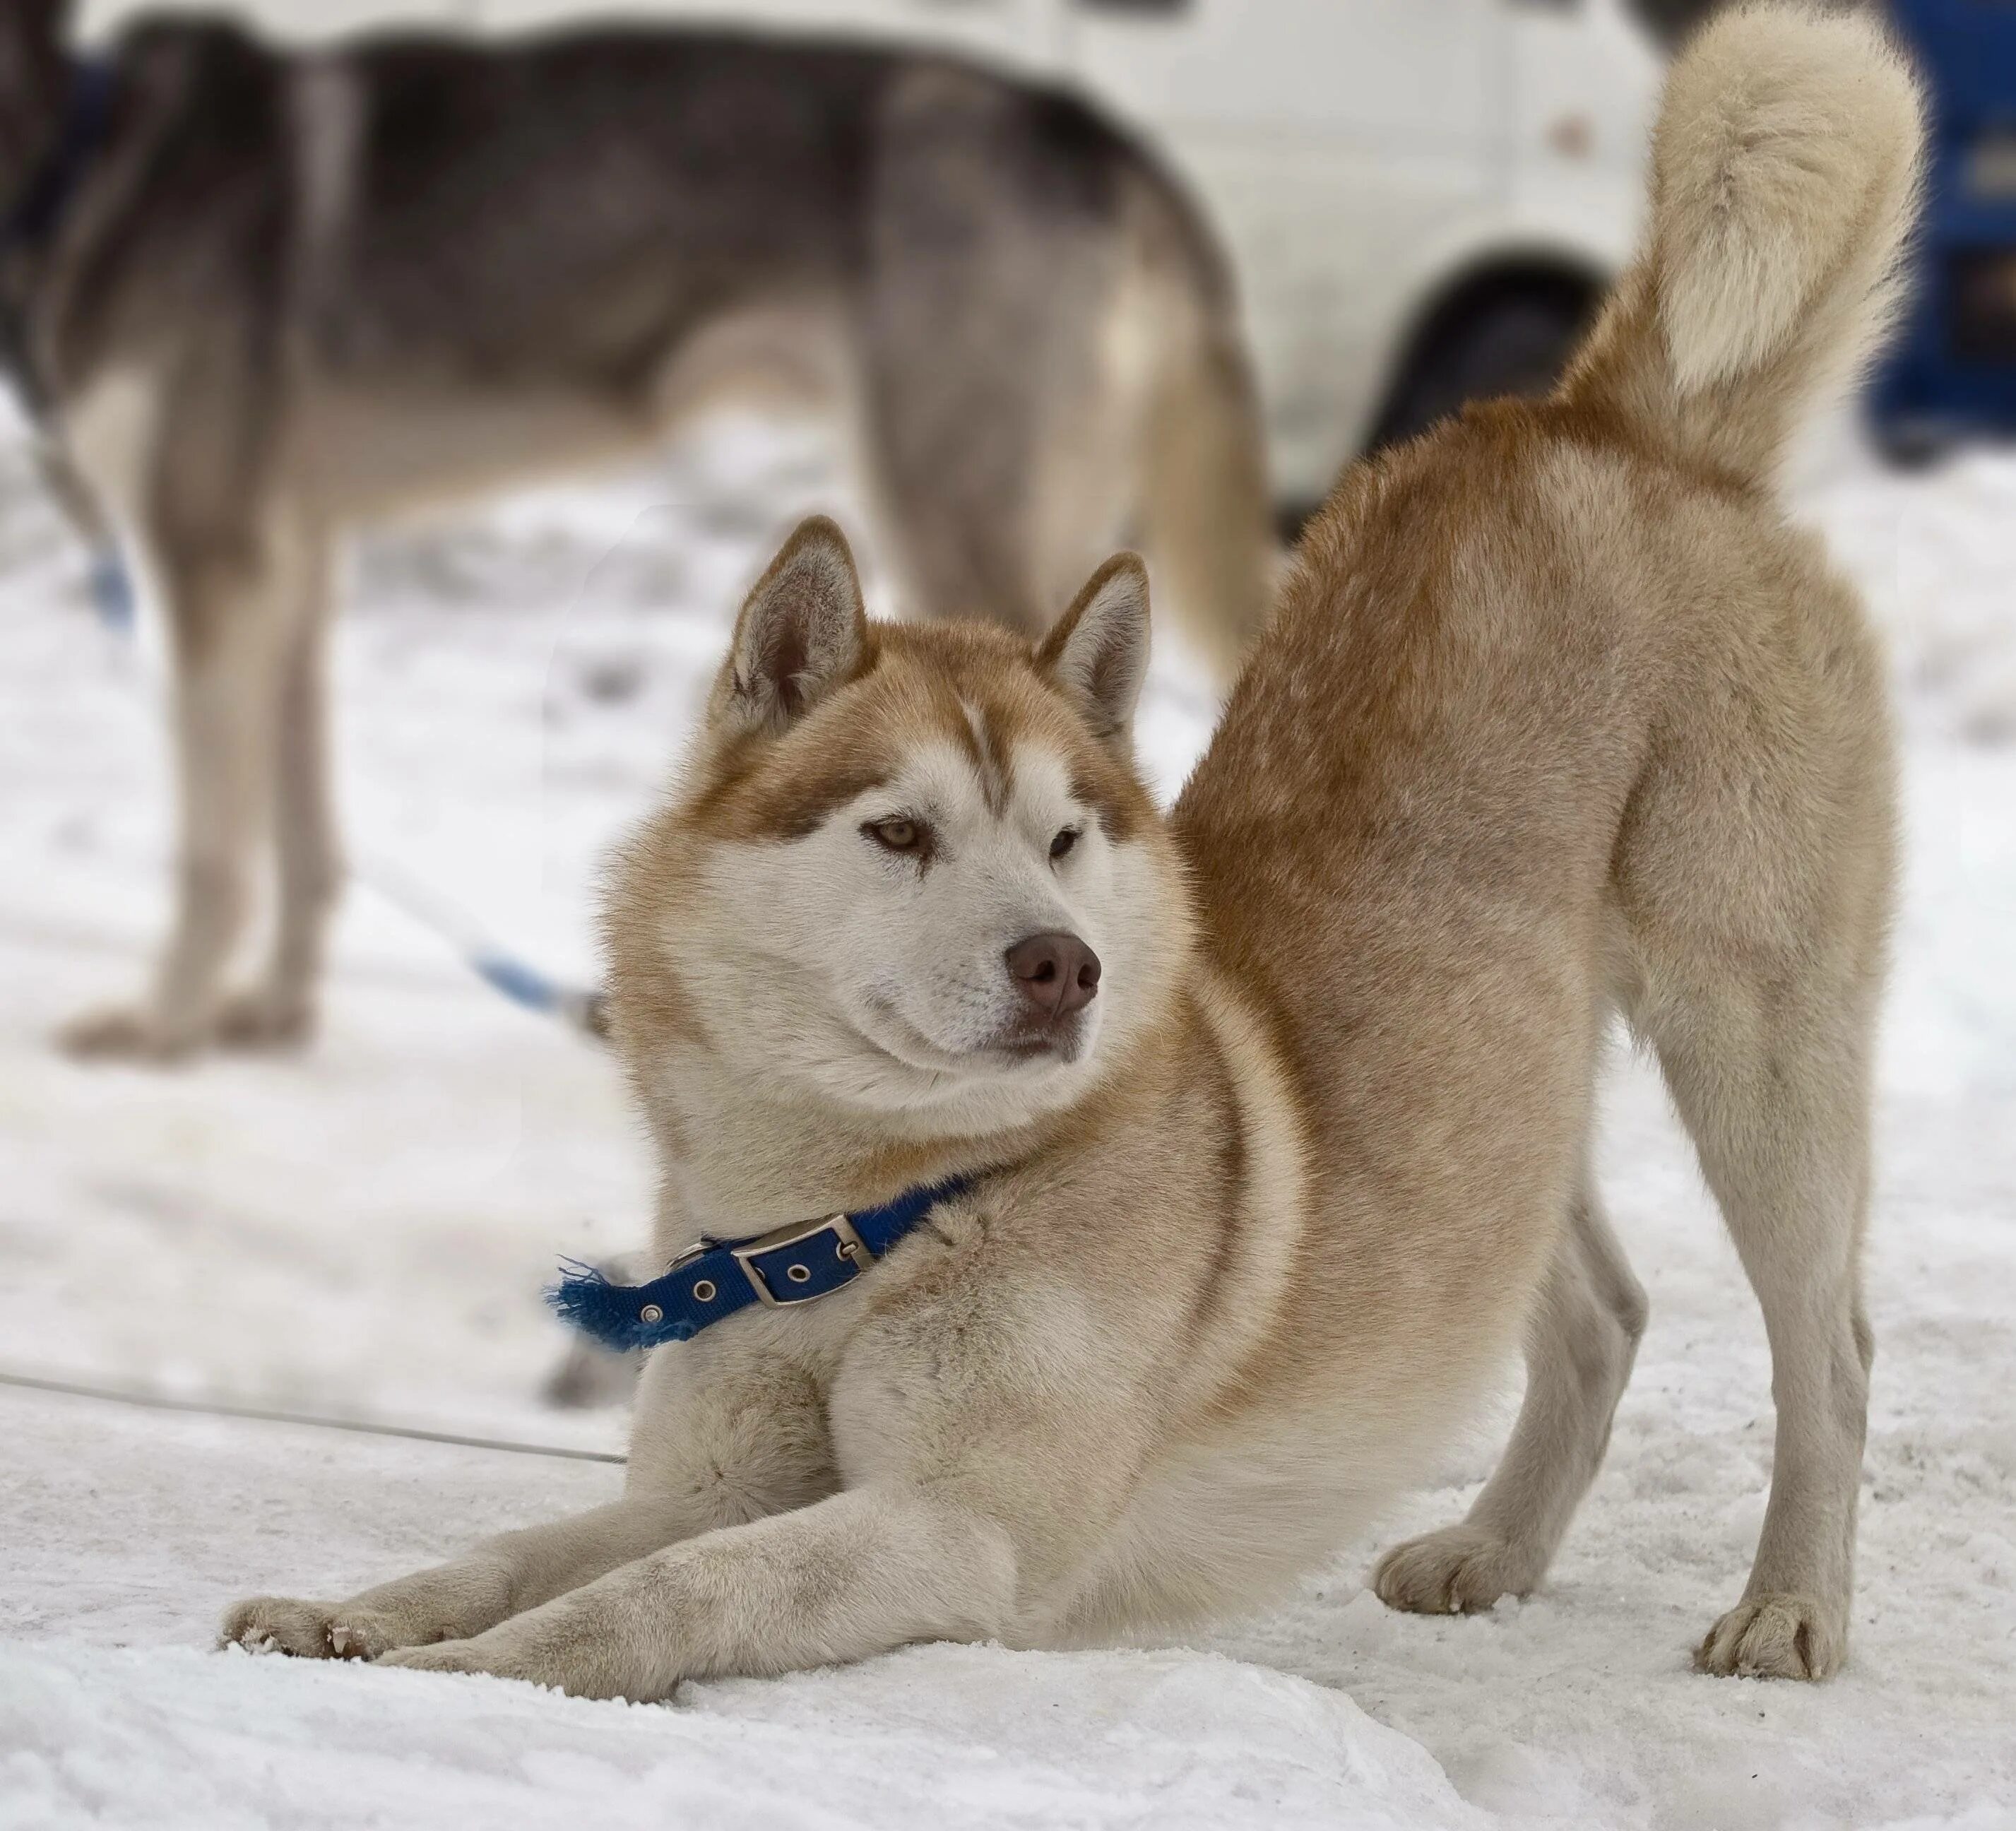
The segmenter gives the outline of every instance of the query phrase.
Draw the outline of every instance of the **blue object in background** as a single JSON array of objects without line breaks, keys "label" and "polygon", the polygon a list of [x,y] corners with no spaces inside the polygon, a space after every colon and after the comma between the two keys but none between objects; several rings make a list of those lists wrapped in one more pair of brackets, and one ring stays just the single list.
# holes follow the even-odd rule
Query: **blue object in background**
[{"label": "blue object in background", "polygon": [[89,560],[88,588],[94,610],[106,628],[124,637],[133,634],[137,613],[131,580],[116,549],[99,549],[93,551]]},{"label": "blue object in background", "polygon": [[1890,12],[1897,31],[1917,60],[1927,85],[1932,114],[1928,189],[1911,301],[1899,339],[1870,390],[1869,411],[1879,443],[1899,460],[1922,460],[1968,435],[2016,436],[2016,0],[1892,0]]}]

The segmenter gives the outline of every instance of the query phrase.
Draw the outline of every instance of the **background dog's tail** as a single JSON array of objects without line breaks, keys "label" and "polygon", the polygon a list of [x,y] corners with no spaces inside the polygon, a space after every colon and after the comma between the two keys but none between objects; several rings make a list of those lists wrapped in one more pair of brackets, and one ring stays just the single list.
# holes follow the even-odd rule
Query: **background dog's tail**
[{"label": "background dog's tail", "polygon": [[1922,135],[1919,91],[1913,74],[1881,27],[1867,18],[1762,5],[1726,13],[1707,27],[1679,56],[1669,78],[1654,138],[1650,227],[1646,240],[1562,385],[1565,399],[1630,421],[1634,431],[1723,469],[1758,480],[1770,477],[1792,431],[1831,392],[1848,385],[1877,348],[1902,296],[1900,253],[1915,212]]}]

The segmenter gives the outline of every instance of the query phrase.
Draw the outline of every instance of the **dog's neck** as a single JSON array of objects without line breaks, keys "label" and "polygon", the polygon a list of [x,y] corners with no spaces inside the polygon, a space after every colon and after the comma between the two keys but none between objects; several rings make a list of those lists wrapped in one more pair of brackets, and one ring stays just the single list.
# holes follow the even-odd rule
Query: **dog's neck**
[{"label": "dog's neck", "polygon": [[1028,1159],[1044,1149],[1063,1116],[1053,1114],[998,1128],[945,1127],[920,1123],[913,1115],[880,1113],[848,1108],[730,1071],[689,1045],[675,1048],[638,1077],[661,1167],[655,1246],[669,1256],[698,1236],[740,1237],[799,1220],[883,1203],[907,1189]]}]

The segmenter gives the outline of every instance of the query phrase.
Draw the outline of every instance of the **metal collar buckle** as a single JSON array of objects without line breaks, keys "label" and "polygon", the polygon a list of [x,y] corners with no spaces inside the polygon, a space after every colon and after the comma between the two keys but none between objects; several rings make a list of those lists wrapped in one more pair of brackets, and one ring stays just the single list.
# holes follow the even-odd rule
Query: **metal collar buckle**
[{"label": "metal collar buckle", "polygon": [[[813,1301],[852,1282],[852,1276],[877,1261],[878,1256],[870,1250],[845,1214],[838,1214],[826,1218],[787,1227],[730,1247],[730,1251],[759,1300],[769,1308],[790,1307]],[[841,1282],[797,1295],[774,1290],[754,1260],[829,1232],[833,1236],[837,1257],[851,1261],[854,1272]]]}]

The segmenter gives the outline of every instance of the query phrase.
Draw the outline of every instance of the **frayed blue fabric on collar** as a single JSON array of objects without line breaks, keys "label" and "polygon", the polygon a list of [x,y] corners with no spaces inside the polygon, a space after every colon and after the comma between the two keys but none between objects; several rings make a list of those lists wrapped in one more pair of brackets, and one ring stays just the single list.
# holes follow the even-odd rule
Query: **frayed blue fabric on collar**
[{"label": "frayed blue fabric on collar", "polygon": [[572,1326],[613,1350],[638,1350],[689,1338],[751,1304],[784,1308],[815,1300],[848,1285],[923,1221],[935,1205],[964,1192],[974,1179],[961,1177],[911,1190],[880,1207],[794,1225],[740,1242],[702,1241],[682,1255],[663,1276],[642,1285],[616,1284],[593,1268],[567,1261],[562,1282],[545,1293],[553,1308]]}]

